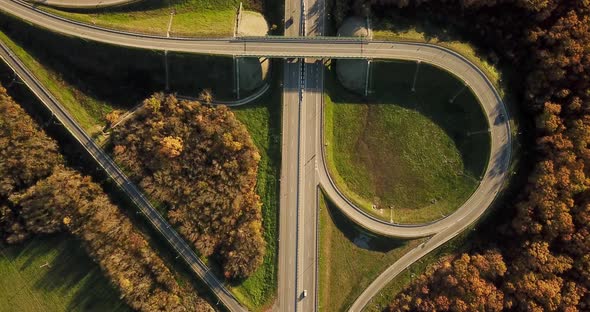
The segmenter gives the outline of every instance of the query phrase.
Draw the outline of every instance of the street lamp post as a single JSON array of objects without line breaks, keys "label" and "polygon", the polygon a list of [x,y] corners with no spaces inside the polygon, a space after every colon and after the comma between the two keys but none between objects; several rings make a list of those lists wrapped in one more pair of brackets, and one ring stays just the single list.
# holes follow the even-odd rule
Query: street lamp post
[{"label": "street lamp post", "polygon": [[390,207],[390,223],[393,223],[393,211],[394,207],[392,204]]}]

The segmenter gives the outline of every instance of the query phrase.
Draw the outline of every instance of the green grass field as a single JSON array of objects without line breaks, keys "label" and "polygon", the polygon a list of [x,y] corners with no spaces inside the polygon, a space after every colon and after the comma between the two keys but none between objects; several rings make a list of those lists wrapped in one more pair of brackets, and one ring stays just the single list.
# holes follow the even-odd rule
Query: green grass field
[{"label": "green grass field", "polygon": [[412,248],[418,245],[422,240],[414,240],[408,241],[392,239],[372,234],[360,228],[346,218],[322,196],[320,203],[320,215],[319,220],[320,234],[319,259],[320,263],[319,272],[319,305],[321,311],[345,311],[371,282],[383,271]]},{"label": "green grass field", "polygon": [[[325,138],[330,169],[335,180],[346,195],[370,213],[385,220],[403,223],[417,223],[435,220],[453,212],[471,195],[486,167],[489,151],[489,139],[488,126],[481,108],[473,94],[453,76],[437,68],[424,64],[420,65],[415,85],[415,92],[411,91],[417,64],[408,62],[374,62],[372,66],[371,95],[365,99],[344,90],[335,79],[335,74],[328,75],[325,116]],[[448,100],[456,96],[452,104]]]},{"label": "green grass field", "polygon": [[43,65],[34,57],[16,43],[0,29],[0,38],[27,66],[43,84],[67,109],[87,132],[93,135],[97,134],[102,128],[99,121],[113,109],[107,103],[85,95],[71,88],[69,84],[63,80],[61,75]]},{"label": "green grass field", "polygon": [[[85,12],[64,11],[48,8],[43,9],[71,19],[114,29],[162,35],[166,35],[170,20],[171,12],[175,12],[172,22],[170,36],[220,37],[227,37],[233,35],[237,11],[240,1],[236,0],[152,0],[117,8],[110,8],[98,10],[89,13]],[[259,11],[262,6],[254,1],[243,1],[245,8]]]},{"label": "green grass field", "polygon": [[19,245],[7,247],[0,247],[0,311],[7,312],[12,311],[16,312],[89,311],[131,311],[119,298],[120,294],[102,274],[99,267],[86,254],[74,238],[65,234],[61,234],[43,238],[35,238]]},{"label": "green grass field", "polygon": [[[257,189],[263,204],[262,210],[263,214],[264,237],[267,243],[265,256],[263,264],[256,272],[239,286],[233,287],[233,291],[240,300],[252,311],[263,311],[270,307],[276,294],[277,280],[277,265],[278,248],[277,243],[278,235],[279,185],[281,150],[280,137],[281,117],[281,90],[276,82],[275,87],[270,90],[268,94],[262,97],[253,103],[233,109],[238,119],[245,124],[249,131],[262,156],[259,165],[257,184]],[[276,70],[272,75],[280,76]]]}]

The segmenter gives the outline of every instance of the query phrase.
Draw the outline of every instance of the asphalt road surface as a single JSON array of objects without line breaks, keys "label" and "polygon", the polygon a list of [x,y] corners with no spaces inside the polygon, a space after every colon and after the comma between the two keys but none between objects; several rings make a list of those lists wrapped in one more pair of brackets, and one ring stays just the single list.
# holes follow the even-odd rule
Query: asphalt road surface
[{"label": "asphalt road surface", "polygon": [[290,312],[295,311],[297,302],[297,241],[299,180],[298,170],[299,166],[299,133],[300,129],[299,120],[299,113],[301,73],[301,66],[300,61],[295,59],[286,62],[284,67],[282,125],[282,162],[280,186],[279,240],[278,299],[275,311],[281,311]]},{"label": "asphalt road surface", "polygon": [[[278,305],[274,307],[276,311],[317,311],[317,305],[317,216],[319,182],[317,174],[317,142],[319,138],[319,127],[315,125],[316,114],[320,113],[323,90],[323,64],[307,59],[289,60],[285,63],[283,93],[283,137],[280,210],[279,277]],[[289,21],[285,30],[285,36],[316,35],[323,27],[323,2],[292,0],[285,3],[285,20]],[[322,6],[322,10],[314,9],[313,15],[308,12],[309,3]]]},{"label": "asphalt road surface", "polygon": [[[317,294],[319,261],[318,260],[318,224],[319,190],[318,162],[322,156],[321,149],[317,148],[321,139],[320,132],[321,127],[316,122],[323,106],[323,80],[324,66],[321,59],[305,58],[303,66],[303,91],[301,107],[301,131],[299,140],[302,147],[300,165],[300,172],[302,180],[300,215],[301,225],[299,229],[298,252],[300,264],[298,268],[298,286],[300,292],[305,292],[308,296],[299,300],[298,311],[318,311],[318,298]],[[305,37],[323,36],[325,15],[325,0],[303,0],[304,32]]]},{"label": "asphalt road surface", "polygon": [[123,190],[142,212],[157,231],[166,239],[176,252],[188,265],[211,289],[214,294],[232,311],[246,311],[233,296],[198,257],[188,244],[184,241],[165,219],[156,210],[138,189],[125,175],[106,153],[95,143],[63,107],[59,101],[52,96],[1,40],[0,42],[0,56],[7,64],[29,88],[57,119],[74,137],[105,171],[112,180]]},{"label": "asphalt road surface", "polygon": [[[216,39],[167,38],[119,32],[73,22],[39,11],[20,1],[0,0],[0,9],[30,22],[57,32],[112,44],[148,49],[224,55],[243,55],[277,57],[315,58],[356,58],[393,59],[425,62],[449,71],[465,82],[476,96],[483,107],[488,120],[491,134],[491,152],[488,167],[479,186],[472,196],[454,213],[441,220],[432,223],[412,226],[392,224],[373,218],[351,203],[340,193],[331,180],[325,166],[323,152],[315,155],[318,165],[317,175],[322,188],[335,204],[352,220],[363,227],[380,234],[397,237],[410,238],[434,235],[429,241],[413,250],[393,265],[376,280],[355,303],[352,310],[356,311],[390,279],[398,272],[425,254],[453,237],[479,218],[491,204],[507,178],[511,152],[511,140],[508,114],[498,94],[491,83],[477,67],[461,56],[447,49],[433,45],[417,43],[374,41],[353,39],[274,38]],[[308,185],[300,181],[307,173],[305,165],[295,171],[283,171],[282,179],[290,182],[297,173],[297,184],[287,183],[287,188],[299,187],[305,190]],[[306,91],[299,115],[300,123],[299,136],[314,132],[307,129],[310,125],[305,121],[306,113],[312,111],[305,103],[313,103]],[[307,191],[297,196],[299,208],[309,197]],[[322,128],[321,109],[315,116],[315,128]],[[302,279],[296,276],[298,288],[306,287]],[[311,85],[309,76],[304,74],[306,90]],[[297,254],[298,265],[305,261],[305,256]],[[306,152],[299,150],[296,161],[300,161]],[[297,218],[305,218],[306,210],[297,212]],[[282,114],[288,116],[286,112],[295,113],[295,109],[290,106]],[[284,129],[284,147],[293,137],[286,138]],[[306,139],[298,139],[299,144],[307,145]],[[319,150],[323,148],[320,140],[316,140]],[[306,65],[304,69],[310,73],[314,70]],[[298,239],[309,239],[298,233]],[[302,250],[299,241],[296,253]],[[291,94],[286,101],[292,101]],[[298,272],[305,270],[298,267]],[[282,238],[280,246],[285,243]]]},{"label": "asphalt road surface", "polygon": [[[300,103],[302,76],[300,59],[287,59],[284,63],[284,70],[282,104],[282,151],[279,213],[278,298],[273,310],[279,312],[292,312],[296,310],[298,298],[297,271],[298,264],[297,249],[298,232],[299,176],[298,172],[299,164],[299,157]],[[298,37],[302,32],[302,16],[300,0],[286,0],[284,10],[285,36]]]},{"label": "asphalt road surface", "polygon": [[304,59],[304,86],[301,107],[301,131],[299,140],[302,148],[300,163],[300,172],[302,179],[300,215],[301,225],[299,229],[298,252],[300,264],[298,268],[298,285],[300,292],[306,291],[307,297],[299,299],[298,311],[317,311],[317,298],[318,242],[318,221],[319,177],[317,173],[318,163],[322,151],[317,148],[320,137],[320,129],[316,122],[316,116],[321,113],[323,94],[323,65],[320,60]]}]

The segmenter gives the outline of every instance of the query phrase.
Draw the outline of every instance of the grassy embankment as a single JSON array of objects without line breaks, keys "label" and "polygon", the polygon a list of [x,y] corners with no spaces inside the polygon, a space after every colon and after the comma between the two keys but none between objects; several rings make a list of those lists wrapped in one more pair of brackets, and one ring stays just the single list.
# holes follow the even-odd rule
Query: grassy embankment
[{"label": "grassy embankment", "polygon": [[[50,8],[43,9],[74,20],[105,27],[130,31],[162,35],[166,35],[171,16],[171,12],[175,12],[171,23],[170,36],[220,37],[228,37],[233,35],[237,11],[240,1],[236,0],[157,0],[153,1],[145,1],[121,7],[100,9],[89,12],[63,11]],[[261,11],[262,5],[257,0],[242,1],[246,10]]]},{"label": "grassy embankment", "polygon": [[[328,160],[333,177],[345,194],[370,213],[385,220],[403,223],[417,223],[435,220],[453,212],[468,198],[475,189],[486,167],[489,153],[489,140],[488,125],[482,110],[473,94],[451,75],[437,68],[423,64],[419,68],[415,84],[415,92],[411,91],[417,64],[408,62],[373,62],[371,93],[367,100],[344,90],[333,75],[328,75],[325,116],[325,137]],[[456,96],[452,104],[448,101]],[[372,208],[373,203],[377,209]]]},{"label": "grassy embankment", "polygon": [[320,235],[319,280],[319,305],[321,311],[345,311],[371,282],[388,266],[395,262],[409,250],[419,244],[423,240],[398,240],[375,235],[357,226],[348,219],[326,199],[322,196],[320,203],[319,231]]},{"label": "grassy embankment", "polygon": [[373,38],[376,40],[388,40],[417,42],[435,44],[439,46],[445,47],[460,54],[482,70],[497,89],[501,96],[505,96],[506,90],[503,80],[503,73],[478,52],[474,45],[466,41],[458,40],[459,36],[454,30],[440,27],[429,22],[427,18],[417,19],[409,19],[397,15],[389,19],[375,19],[373,26]]},{"label": "grassy embankment", "polygon": [[39,312],[78,311],[131,311],[119,298],[120,294],[103,275],[98,266],[86,254],[74,238],[65,234],[61,234],[48,237],[32,239],[20,245],[0,248],[0,303],[0,310],[5,311]]},{"label": "grassy embankment", "polygon": [[87,132],[93,134],[97,134],[102,127],[98,121],[104,117],[112,109],[106,102],[100,101],[76,92],[68,86],[69,85],[60,78],[62,77],[51,70],[45,68],[36,58],[32,56],[19,45],[10,39],[2,29],[0,32],[0,38],[32,71],[39,80],[67,109]]},{"label": "grassy embankment", "polygon": [[[515,153],[519,153],[521,143],[517,137],[522,127],[529,126],[523,124],[523,113],[518,106],[519,100],[516,92],[522,88],[522,80],[519,73],[514,70],[512,65],[500,63],[497,55],[492,51],[481,48],[476,44],[478,39],[467,36],[463,30],[456,26],[452,26],[453,22],[449,21],[433,21],[430,13],[418,11],[411,13],[415,16],[403,16],[394,10],[390,10],[386,13],[380,12],[381,15],[389,15],[390,17],[384,18],[372,17],[373,36],[374,40],[396,40],[435,44],[449,49],[464,57],[480,69],[494,86],[502,98],[509,112],[511,129],[514,138],[513,147]],[[515,170],[518,163],[514,162],[511,167]]]},{"label": "grassy embankment", "polygon": [[[9,45],[56,98],[60,100],[77,121],[88,131],[96,136],[105,123],[104,116],[113,109],[129,110],[150,93],[164,89],[164,68],[162,55],[154,52],[120,48],[61,36],[31,27],[5,16],[0,16],[1,27],[0,38]],[[259,149],[261,156],[258,179],[258,192],[263,202],[263,220],[268,251],[262,266],[252,277],[233,287],[236,293],[244,303],[254,310],[259,310],[270,304],[275,295],[276,281],[276,215],[278,211],[278,177],[280,165],[280,123],[280,98],[274,90],[252,104],[234,110],[238,117],[247,127]],[[226,84],[232,81],[232,60],[228,58],[179,54],[169,54],[171,90],[187,95],[196,96],[204,87],[212,90],[217,99],[233,99],[232,86]],[[19,36],[15,33],[10,33],[8,29],[18,29],[18,33],[27,36]],[[14,38],[20,38],[18,42],[11,41],[7,34]],[[77,51],[74,55],[68,51]]]},{"label": "grassy embankment", "polygon": [[[262,157],[259,164],[257,184],[257,189],[263,204],[262,208],[264,231],[264,236],[267,243],[265,256],[263,265],[250,277],[237,287],[233,287],[234,294],[253,311],[263,311],[271,305],[276,293],[277,282],[278,230],[279,192],[279,185],[281,150],[280,138],[281,128],[281,92],[278,81],[275,81],[270,92],[253,103],[233,109],[237,117],[248,128],[249,132],[258,148]],[[278,69],[273,72],[273,77],[281,77],[279,66],[274,66]]]}]

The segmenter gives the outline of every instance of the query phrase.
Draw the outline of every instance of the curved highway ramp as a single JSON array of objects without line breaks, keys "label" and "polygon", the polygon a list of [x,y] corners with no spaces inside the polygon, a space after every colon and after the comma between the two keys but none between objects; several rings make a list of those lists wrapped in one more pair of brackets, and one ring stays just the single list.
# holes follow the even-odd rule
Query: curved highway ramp
[{"label": "curved highway ramp", "polygon": [[[319,112],[313,109],[304,110],[300,118],[311,122],[301,123],[297,134],[315,132],[315,136],[298,140],[300,145],[316,144],[317,155],[314,159],[316,180],[330,199],[353,221],[371,231],[387,236],[409,238],[432,236],[429,240],[404,256],[379,276],[355,302],[351,310],[358,311],[389,281],[410,264],[458,234],[479,218],[493,202],[507,179],[511,154],[511,136],[508,113],[500,96],[482,71],[462,56],[450,50],[431,44],[363,40],[352,38],[347,39],[302,37],[288,38],[267,37],[202,39],[196,38],[174,38],[137,34],[106,29],[69,20],[38,10],[29,4],[20,0],[0,0],[0,10],[44,28],[64,34],[115,45],[155,50],[163,50],[193,53],[225,55],[294,58],[349,58],[394,59],[429,63],[452,73],[464,82],[473,92],[482,106],[488,121],[491,138],[491,151],[488,166],[476,191],[457,211],[445,218],[432,223],[417,225],[399,225],[376,219],[357,207],[340,192],[332,180],[327,169],[321,136],[323,132],[323,105],[321,96],[314,100],[320,108]],[[202,277],[231,310],[243,310],[237,302],[199,260],[190,249],[153,209],[137,189],[122,174],[107,156],[102,153],[40,84],[24,69],[12,67],[56,115],[62,114],[63,122],[114,179],[134,200],[150,220],[162,233],[197,274]],[[9,62],[16,62],[3,51],[3,56]],[[299,233],[291,233],[289,237],[293,237]],[[299,174],[297,169],[291,174]],[[309,127],[318,130],[309,131]],[[281,179],[290,179],[283,175]]]}]

